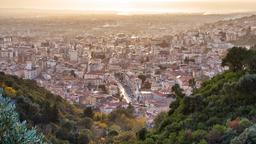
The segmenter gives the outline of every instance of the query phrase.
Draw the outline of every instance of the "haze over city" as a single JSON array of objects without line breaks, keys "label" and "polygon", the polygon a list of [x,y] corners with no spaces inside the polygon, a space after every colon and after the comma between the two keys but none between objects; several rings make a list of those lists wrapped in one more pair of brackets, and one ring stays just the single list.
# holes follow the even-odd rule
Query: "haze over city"
[{"label": "haze over city", "polygon": [[0,8],[14,8],[33,9],[56,10],[68,10],[91,11],[95,11],[99,12],[106,11],[114,11],[120,13],[128,14],[137,13],[180,13],[178,12],[187,13],[203,12],[206,13],[221,13],[242,12],[255,11],[256,7],[256,0],[35,0],[0,0]]}]

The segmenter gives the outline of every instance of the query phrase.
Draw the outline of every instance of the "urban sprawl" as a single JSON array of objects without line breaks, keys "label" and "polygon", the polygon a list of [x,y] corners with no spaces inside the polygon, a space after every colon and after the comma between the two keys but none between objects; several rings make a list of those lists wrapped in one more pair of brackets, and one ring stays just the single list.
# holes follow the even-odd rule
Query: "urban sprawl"
[{"label": "urban sprawl", "polygon": [[[221,66],[221,59],[226,54],[228,49],[234,46],[234,42],[246,36],[256,36],[256,16],[242,18],[217,22],[215,23],[205,24],[196,28],[187,29],[182,32],[173,33],[162,35],[140,35],[114,32],[102,36],[85,33],[67,37],[61,34],[54,34],[54,36],[42,38],[37,36],[29,36],[29,29],[22,32],[15,31],[15,29],[10,29],[0,34],[0,71],[26,79],[34,80],[41,86],[71,102],[93,107],[103,113],[109,113],[119,107],[126,107],[131,103],[135,109],[136,116],[141,117],[146,117],[148,124],[151,124],[154,118],[158,113],[169,109],[169,104],[176,98],[172,92],[172,86],[178,84],[184,91],[185,95],[190,95],[194,89],[199,87],[203,81],[222,72],[227,68]],[[105,24],[99,29],[111,29],[111,25]]]}]

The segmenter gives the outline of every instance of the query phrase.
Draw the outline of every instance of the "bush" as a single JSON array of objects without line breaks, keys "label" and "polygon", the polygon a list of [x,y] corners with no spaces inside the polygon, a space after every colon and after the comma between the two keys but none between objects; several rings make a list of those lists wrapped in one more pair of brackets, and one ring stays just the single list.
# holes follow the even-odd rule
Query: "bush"
[{"label": "bush", "polygon": [[145,128],[143,128],[136,133],[138,139],[141,140],[145,140],[146,139],[147,129]]},{"label": "bush", "polygon": [[112,137],[117,136],[119,135],[118,131],[114,130],[110,130],[108,134],[108,136]]},{"label": "bush", "polygon": [[90,140],[88,136],[86,136],[88,135],[84,133],[80,133],[78,137],[78,141],[77,144],[89,144]]},{"label": "bush", "polygon": [[86,117],[93,118],[94,117],[94,113],[92,107],[86,107],[84,110],[84,116]]},{"label": "bush", "polygon": [[37,143],[38,144],[42,144],[47,142],[44,140],[44,136],[36,131],[35,128],[29,129],[28,129],[25,121],[21,122],[19,122],[19,118],[17,113],[15,111],[15,105],[10,100],[6,98],[0,97],[0,139],[1,143],[6,144],[26,144],[28,143],[33,144]]},{"label": "bush", "polygon": [[159,129],[161,125],[164,120],[168,115],[166,112],[162,112],[158,114],[154,120],[154,127],[155,129]]},{"label": "bush", "polygon": [[[256,74],[249,74],[247,75],[246,75],[239,80],[238,87],[241,92],[246,94],[251,95],[254,97],[256,97],[256,89],[255,91],[256,83]],[[252,100],[255,98],[250,99]]]},{"label": "bush", "polygon": [[200,142],[200,140],[201,140],[206,137],[207,133],[206,131],[202,130],[197,130],[193,132],[192,135],[193,141]]},{"label": "bush", "polygon": [[154,140],[151,138],[147,138],[144,143],[147,144],[155,144]]},{"label": "bush", "polygon": [[248,71],[251,73],[256,73],[256,56],[254,56],[250,58],[247,63],[248,67]]},{"label": "bush", "polygon": [[243,118],[240,123],[240,125],[241,131],[246,130],[244,129],[248,128],[254,124],[246,118]]},{"label": "bush", "polygon": [[231,139],[231,144],[252,144],[256,143],[256,125],[254,125],[246,129],[243,133],[236,137],[232,140]]},{"label": "bush", "polygon": [[91,129],[91,128],[93,124],[93,120],[90,118],[85,117],[85,118],[82,119],[79,123],[80,126],[87,129]]},{"label": "bush", "polygon": [[214,143],[220,143],[222,140],[223,136],[226,131],[227,130],[225,126],[219,125],[214,125],[211,131],[209,132],[207,137],[208,141],[210,144],[212,143],[216,144]]},{"label": "bush", "polygon": [[15,91],[12,87],[8,87],[8,86],[4,88],[5,94],[10,97],[14,97],[16,94],[16,89]]}]

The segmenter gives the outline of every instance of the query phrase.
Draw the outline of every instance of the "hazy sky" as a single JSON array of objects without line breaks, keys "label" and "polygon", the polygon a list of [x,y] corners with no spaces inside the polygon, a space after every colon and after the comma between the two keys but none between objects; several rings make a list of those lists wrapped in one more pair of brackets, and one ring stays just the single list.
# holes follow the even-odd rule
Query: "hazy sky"
[{"label": "hazy sky", "polygon": [[127,12],[142,11],[149,12],[147,11],[156,12],[229,12],[252,11],[256,10],[256,0],[0,0],[0,8],[22,8],[45,9],[60,9],[83,10],[112,10],[122,12]]}]

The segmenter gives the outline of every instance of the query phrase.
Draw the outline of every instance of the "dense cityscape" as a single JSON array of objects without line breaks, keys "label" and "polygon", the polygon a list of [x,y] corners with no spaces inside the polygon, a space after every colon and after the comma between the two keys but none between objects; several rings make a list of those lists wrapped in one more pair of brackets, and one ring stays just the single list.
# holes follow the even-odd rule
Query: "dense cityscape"
[{"label": "dense cityscape", "polygon": [[[126,107],[131,103],[135,108],[135,113],[137,117],[146,117],[148,125],[150,127],[156,115],[163,111],[168,111],[170,103],[175,100],[175,96],[172,91],[172,87],[177,83],[182,88],[187,96],[191,95],[194,89],[199,87],[203,81],[223,72],[226,68],[221,66],[221,60],[228,50],[237,44],[236,42],[245,37],[256,35],[256,16],[251,16],[235,19],[227,19],[209,23],[201,23],[191,27],[184,25],[183,31],[174,30],[175,26],[164,33],[159,34],[154,29],[154,23],[150,24],[152,31],[148,30],[144,33],[130,33],[120,30],[111,32],[112,28],[122,27],[122,23],[104,21],[94,27],[88,28],[88,33],[84,32],[69,33],[70,27],[63,32],[57,29],[47,31],[39,29],[37,27],[27,27],[7,29],[3,26],[0,37],[0,71],[26,79],[34,80],[41,86],[71,102],[92,107],[103,113],[108,114],[119,107]],[[168,29],[168,23],[156,24],[159,31]],[[74,23],[71,20],[69,25],[75,27],[82,26],[82,20]],[[11,21],[16,23],[22,23],[22,19],[12,19]],[[49,20],[48,25],[56,27],[54,21]],[[143,27],[140,23],[134,27]],[[101,31],[108,31],[100,36]],[[241,45],[250,48],[250,44],[245,45]],[[29,22],[25,18],[24,23]]]}]

